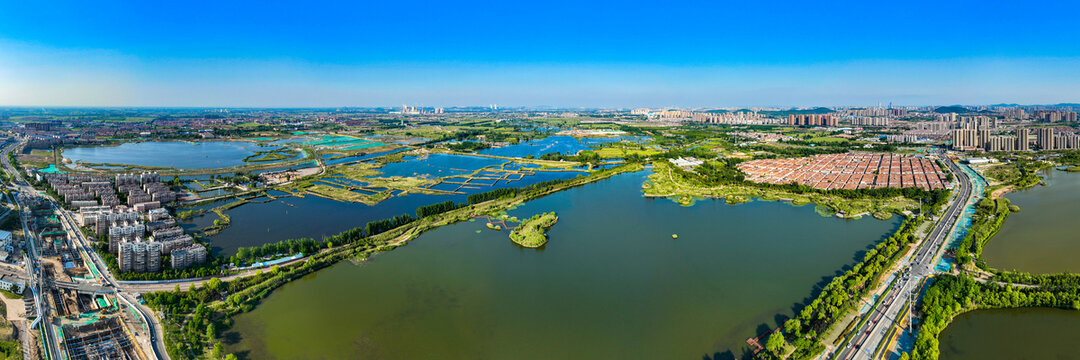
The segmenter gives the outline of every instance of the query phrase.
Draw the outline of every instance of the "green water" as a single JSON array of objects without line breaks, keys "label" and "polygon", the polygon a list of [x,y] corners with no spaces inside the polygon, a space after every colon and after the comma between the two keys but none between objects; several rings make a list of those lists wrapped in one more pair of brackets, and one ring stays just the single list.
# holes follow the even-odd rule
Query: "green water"
[{"label": "green water", "polygon": [[724,359],[742,356],[746,339],[777,324],[778,316],[792,314],[792,307],[810,295],[814,287],[848,265],[867,248],[896,229],[901,220],[845,220],[817,215],[811,206],[799,207],[762,201],[730,207],[719,201],[700,201],[694,207],[681,207],[669,200],[641,198],[640,187],[646,173],[626,174],[538,199],[509,213],[520,218],[544,211],[557,211],[561,220],[549,231],[549,243],[542,249],[525,249],[510,242],[507,232],[488,231],[482,221],[460,223],[430,231],[403,247],[358,264],[344,262],[274,290],[255,310],[235,317],[235,325],[225,333],[227,349],[250,359]]},{"label": "green water", "polygon": [[1054,170],[1045,173],[1047,186],[1039,186],[1026,190],[1005,195],[1013,204],[1020,207],[1020,212],[1011,214],[997,235],[984,246],[983,257],[990,266],[1003,270],[1015,270],[1036,273],[1054,273],[1066,271],[1080,272],[1080,236],[1080,224],[1077,220],[1077,215],[1080,211],[1080,174]]},{"label": "green water", "polygon": [[961,314],[941,334],[939,347],[942,360],[1021,360],[1026,359],[1037,360],[1080,359],[1080,311],[1073,311],[1054,309],[998,309],[996,310],[982,310]]}]

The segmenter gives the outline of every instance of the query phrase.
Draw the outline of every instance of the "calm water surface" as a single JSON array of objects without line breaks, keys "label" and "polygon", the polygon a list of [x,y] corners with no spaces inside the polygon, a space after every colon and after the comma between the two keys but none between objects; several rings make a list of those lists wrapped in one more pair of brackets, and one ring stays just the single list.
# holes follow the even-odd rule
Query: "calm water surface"
[{"label": "calm water surface", "polygon": [[1029,309],[1006,309],[982,310],[961,314],[942,332],[939,347],[942,360],[1043,360],[1080,359],[1080,311],[1074,311],[1055,309]]},{"label": "calm water surface", "polygon": [[998,234],[984,246],[983,255],[989,265],[1002,270],[1016,270],[1035,273],[1056,273],[1066,271],[1076,272],[1080,270],[1080,223],[1077,219],[1080,212],[1080,174],[1054,170],[1046,172],[1045,181],[1049,186],[1036,186],[1031,189],[1005,195],[1013,204],[1020,207],[1020,212],[1011,214]]},{"label": "calm water surface", "polygon": [[266,151],[278,148],[273,146],[263,147],[251,142],[229,141],[191,142],[169,141],[152,141],[150,142],[125,143],[118,146],[98,147],[78,147],[64,150],[62,154],[65,158],[84,163],[108,163],[163,167],[171,167],[181,169],[203,169],[244,165],[243,159],[259,151]]},{"label": "calm water surface", "polygon": [[510,242],[507,232],[488,231],[482,221],[460,223],[427,232],[406,246],[359,264],[344,262],[277,289],[253,311],[236,317],[235,325],[227,334],[229,351],[243,354],[250,359],[431,359],[687,359],[742,354],[746,339],[776,324],[778,314],[791,315],[792,307],[810,295],[814,286],[854,262],[855,257],[896,229],[901,220],[845,220],[817,215],[812,208],[763,201],[729,207],[720,201],[701,201],[693,207],[681,207],[669,200],[641,198],[640,187],[646,172],[623,175],[532,201],[509,213],[522,218],[543,211],[557,211],[561,220],[549,231],[550,241],[543,249],[525,249]]}]

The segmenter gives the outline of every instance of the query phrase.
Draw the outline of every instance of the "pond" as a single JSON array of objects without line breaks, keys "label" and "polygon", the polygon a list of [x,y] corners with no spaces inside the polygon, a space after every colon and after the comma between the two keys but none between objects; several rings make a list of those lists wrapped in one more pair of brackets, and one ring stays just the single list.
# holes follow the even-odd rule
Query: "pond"
[{"label": "pond", "polygon": [[1036,308],[979,310],[958,315],[953,321],[940,335],[939,349],[943,360],[1007,360],[1080,359],[1080,311]]},{"label": "pond", "polygon": [[1012,203],[1020,208],[1020,212],[1010,214],[998,234],[991,239],[984,247],[982,255],[989,266],[1004,270],[1013,270],[1036,273],[1057,273],[1065,271],[1080,272],[1080,243],[1077,239],[1080,227],[1077,217],[1080,212],[1080,173],[1051,170],[1046,172],[1044,180],[1048,186],[1041,186],[1005,195]]}]

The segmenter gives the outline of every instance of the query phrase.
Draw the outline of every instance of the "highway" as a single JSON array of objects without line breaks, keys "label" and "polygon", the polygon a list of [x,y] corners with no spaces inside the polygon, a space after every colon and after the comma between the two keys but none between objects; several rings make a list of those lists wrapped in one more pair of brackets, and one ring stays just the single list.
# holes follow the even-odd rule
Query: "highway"
[{"label": "highway", "polygon": [[971,198],[972,194],[972,183],[966,174],[955,164],[943,156],[943,150],[934,153],[947,165],[954,175],[960,187],[959,192],[951,200],[946,211],[934,226],[930,233],[910,259],[901,265],[895,275],[899,278],[887,291],[884,299],[868,312],[868,320],[856,329],[853,338],[831,359],[854,360],[875,359],[875,353],[884,341],[888,341],[887,335],[894,321],[911,299],[912,295],[920,291],[919,287],[924,279],[937,273],[934,261],[944,250],[944,245]]}]

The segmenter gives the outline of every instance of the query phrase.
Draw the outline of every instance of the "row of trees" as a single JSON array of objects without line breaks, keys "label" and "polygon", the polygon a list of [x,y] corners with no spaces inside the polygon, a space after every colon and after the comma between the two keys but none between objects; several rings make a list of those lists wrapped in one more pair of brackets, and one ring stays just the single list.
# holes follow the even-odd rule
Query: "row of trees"
[{"label": "row of trees", "polygon": [[1045,288],[1080,288],[1080,275],[1068,272],[1053,274],[1034,274],[1023,272],[998,272],[992,279],[1003,283],[1016,284],[1025,284],[1036,285]]},{"label": "row of trees", "polygon": [[491,148],[491,145],[485,142],[473,141],[462,141],[460,142],[447,144],[446,147],[451,150],[455,151],[464,152],[473,152],[479,150],[487,149]]},{"label": "row of trees", "polygon": [[540,155],[540,159],[544,160],[559,161],[569,161],[587,163],[598,163],[603,161],[597,152],[589,150],[584,150],[575,155],[569,155],[558,152],[548,153]]},{"label": "row of trees", "polygon": [[454,210],[461,207],[466,206],[466,204],[458,204],[451,200],[449,200],[444,202],[435,204],[418,207],[416,211],[417,218],[423,218],[429,216],[440,214],[449,211]]},{"label": "row of trees", "polygon": [[232,263],[236,264],[253,262],[263,257],[281,254],[294,254],[298,253],[311,254],[326,246],[328,242],[322,241],[317,241],[311,238],[303,238],[299,239],[291,239],[254,247],[241,247],[237,250],[237,254],[230,259]]},{"label": "row of trees", "polygon": [[536,183],[528,186],[516,188],[502,188],[491,190],[486,192],[468,195],[466,200],[469,205],[481,203],[487,201],[509,196],[513,196],[519,193],[527,191],[540,189],[570,181],[573,179],[555,179]]},{"label": "row of trees", "polygon": [[397,227],[405,225],[416,220],[416,218],[406,214],[402,214],[389,219],[385,219],[369,222],[364,227],[366,234],[371,235],[379,234]]},{"label": "row of trees", "polygon": [[904,254],[915,241],[914,232],[923,221],[922,217],[906,219],[897,232],[865,253],[862,260],[840,276],[834,277],[820,292],[816,298],[800,310],[795,317],[786,321],[783,327],[784,336],[797,348],[790,358],[801,359],[812,357],[822,351],[821,337],[836,323],[838,319],[855,306],[864,295],[879,281],[882,274]]}]

